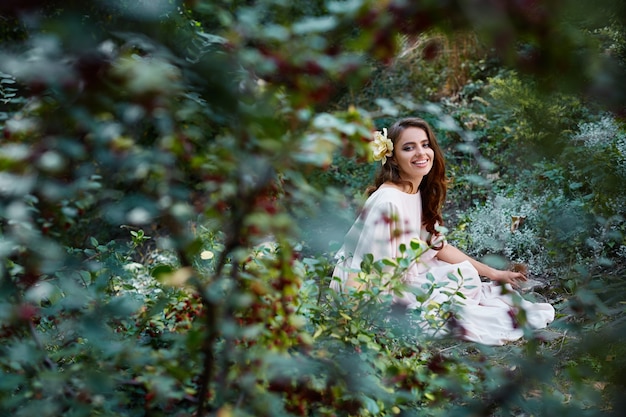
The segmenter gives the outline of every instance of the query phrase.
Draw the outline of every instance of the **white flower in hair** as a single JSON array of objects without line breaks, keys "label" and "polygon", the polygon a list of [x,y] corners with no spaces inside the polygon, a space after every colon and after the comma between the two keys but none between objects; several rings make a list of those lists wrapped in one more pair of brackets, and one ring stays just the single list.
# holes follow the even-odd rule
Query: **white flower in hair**
[{"label": "white flower in hair", "polygon": [[374,140],[371,144],[373,153],[373,159],[376,161],[381,160],[383,166],[386,162],[387,158],[392,156],[394,147],[392,141],[387,136],[387,129],[383,128],[382,134],[379,130],[374,133]]}]

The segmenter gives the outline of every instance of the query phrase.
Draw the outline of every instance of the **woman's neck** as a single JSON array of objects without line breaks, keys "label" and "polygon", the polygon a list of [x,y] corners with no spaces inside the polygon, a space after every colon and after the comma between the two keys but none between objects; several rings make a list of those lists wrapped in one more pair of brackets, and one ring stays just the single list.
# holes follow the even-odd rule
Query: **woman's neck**
[{"label": "woman's neck", "polygon": [[396,183],[389,181],[387,181],[382,184],[382,186],[386,186],[391,187],[408,194],[416,194],[419,190],[419,184],[417,184],[417,185],[412,182],[408,181],[409,182]]}]

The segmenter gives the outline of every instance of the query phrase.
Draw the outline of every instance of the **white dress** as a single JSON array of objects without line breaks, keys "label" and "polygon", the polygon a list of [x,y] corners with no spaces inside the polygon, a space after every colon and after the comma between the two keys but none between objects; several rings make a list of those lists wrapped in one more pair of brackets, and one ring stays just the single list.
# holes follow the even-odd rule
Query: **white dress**
[{"label": "white dress", "polygon": [[[515,327],[513,308],[518,307],[524,310],[528,324],[535,329],[544,328],[554,320],[555,309],[548,303],[533,303],[523,299],[508,285],[509,294],[502,294],[502,286],[492,282],[482,282],[476,270],[468,260],[458,264],[450,264],[436,258],[437,250],[429,249],[421,255],[418,262],[412,265],[404,278],[406,284],[421,288],[425,284],[430,284],[426,276],[430,272],[438,285],[425,303],[442,303],[455,296],[454,303],[460,305],[458,321],[462,329],[462,337],[467,340],[489,345],[500,345],[523,337],[523,329]],[[331,286],[335,291],[341,291],[350,273],[359,272],[362,259],[367,254],[372,254],[375,260],[401,257],[399,246],[404,243],[408,247],[413,237],[426,241],[427,234],[422,225],[422,205],[420,193],[414,194],[405,193],[393,187],[382,186],[367,199],[359,217],[347,234],[343,245],[336,255],[338,262],[334,270]],[[400,296],[395,296],[396,300],[414,309],[421,305],[412,293],[407,292]],[[447,277],[452,272],[464,284],[460,290],[465,297],[444,294],[447,288],[457,288],[458,284]]]}]

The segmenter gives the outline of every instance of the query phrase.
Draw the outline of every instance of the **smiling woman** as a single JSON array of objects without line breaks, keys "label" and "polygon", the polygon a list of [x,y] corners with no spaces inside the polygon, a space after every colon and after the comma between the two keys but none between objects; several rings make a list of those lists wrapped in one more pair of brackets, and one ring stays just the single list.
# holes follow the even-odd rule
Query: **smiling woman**
[{"label": "smiling woman", "polygon": [[[524,273],[495,269],[474,259],[447,243],[439,228],[443,224],[441,210],[446,194],[445,161],[433,131],[426,121],[418,118],[407,118],[397,122],[381,135],[378,131],[374,143],[375,160],[385,157],[360,215],[346,236],[344,244],[337,254],[338,262],[335,268],[331,285],[337,292],[353,287],[359,290],[368,285],[360,272],[362,262],[370,253],[375,261],[401,258],[405,255],[401,247],[411,247],[417,240],[424,250],[399,279],[406,285],[412,288],[393,295],[395,301],[417,311],[430,304],[440,305],[447,302],[459,306],[453,320],[447,320],[455,327],[447,329],[467,340],[490,345],[499,345],[521,338],[524,333],[518,319],[523,316],[531,328],[545,328],[554,318],[554,309],[550,304],[525,301],[514,289],[527,279]],[[426,300],[416,298],[414,290],[428,287],[432,289]],[[480,277],[487,277],[492,282],[483,282]],[[518,315],[521,308],[524,314]]]},{"label": "smiling woman", "polygon": [[430,144],[430,140],[425,130],[411,126],[406,128],[397,141],[397,150],[391,163],[397,165],[401,178],[411,183],[411,190],[417,192],[423,177],[429,173],[433,166],[434,152]]}]

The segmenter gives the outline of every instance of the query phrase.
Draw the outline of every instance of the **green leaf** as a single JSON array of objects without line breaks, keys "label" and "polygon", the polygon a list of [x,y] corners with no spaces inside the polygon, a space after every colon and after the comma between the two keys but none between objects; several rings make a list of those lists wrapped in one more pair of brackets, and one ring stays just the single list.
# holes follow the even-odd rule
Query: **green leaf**
[{"label": "green leaf", "polygon": [[13,391],[17,387],[22,385],[25,380],[25,376],[17,374],[9,374],[5,372],[2,372],[2,376],[0,378],[0,391]]},{"label": "green leaf", "polygon": [[385,265],[394,267],[398,265],[393,259],[389,258],[384,258],[380,261]]},{"label": "green leaf", "polygon": [[373,399],[367,396],[363,396],[362,398],[366,409],[371,415],[378,415],[380,412],[380,408],[376,401]]},{"label": "green leaf", "polygon": [[313,33],[322,33],[330,31],[334,29],[337,25],[338,21],[334,16],[325,16],[321,17],[310,17],[295,23],[292,27],[293,32],[298,35],[303,35]]},{"label": "green leaf", "polygon": [[151,269],[150,274],[153,277],[158,280],[161,280],[164,276],[169,275],[171,275],[174,271],[175,270],[173,266],[168,264],[158,264]]}]

